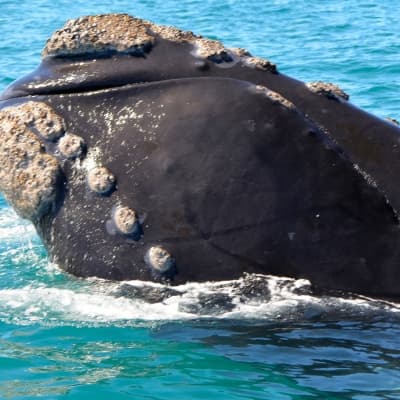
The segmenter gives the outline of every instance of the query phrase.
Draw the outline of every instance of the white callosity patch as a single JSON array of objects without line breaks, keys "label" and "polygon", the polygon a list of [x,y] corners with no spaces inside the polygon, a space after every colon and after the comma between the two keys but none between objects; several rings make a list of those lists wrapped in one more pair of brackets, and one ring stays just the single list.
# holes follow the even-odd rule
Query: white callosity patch
[{"label": "white callosity patch", "polygon": [[241,60],[242,64],[251,68],[260,70],[265,71],[269,71],[273,73],[277,73],[277,69],[276,65],[269,61],[269,60],[258,57],[253,57],[250,52],[245,49],[241,48],[231,48],[230,51]]},{"label": "white callosity patch", "polygon": [[220,41],[208,39],[198,35],[196,35],[189,31],[183,31],[171,26],[164,26],[148,23],[151,30],[159,35],[163,39],[175,42],[190,43],[194,46],[193,56],[203,59],[208,59],[217,63],[230,63],[234,65],[239,61],[241,61],[243,65],[260,70],[276,73],[277,71],[276,65],[272,63],[268,60],[257,57],[252,57],[250,53],[245,49],[241,48],[237,48],[227,49]]},{"label": "white callosity patch", "polygon": [[152,46],[154,39],[148,32],[147,25],[140,19],[134,18],[126,14],[110,14],[106,15],[88,16],[68,21],[61,29],[55,32],[47,42],[42,54],[43,58],[51,56],[73,56],[110,51],[133,54],[142,54]]},{"label": "white callosity patch", "polygon": [[307,88],[311,91],[318,94],[323,95],[329,98],[338,100],[340,99],[349,100],[349,95],[342,90],[338,85],[332,83],[328,83],[320,81],[310,82],[306,83]]},{"label": "white callosity patch", "polygon": [[120,233],[128,235],[134,233],[138,228],[139,221],[136,212],[130,208],[125,206],[119,206],[113,211],[112,216],[113,222]]},{"label": "white callosity patch", "polygon": [[259,57],[243,56],[242,59],[243,64],[249,67],[260,70],[265,71],[269,71],[273,73],[277,73],[277,66],[268,60]]},{"label": "white callosity patch", "polygon": [[205,38],[200,35],[196,35],[189,31],[183,31],[174,27],[158,25],[146,22],[152,31],[156,33],[163,39],[175,42],[184,43],[191,43],[194,47],[192,54],[196,57],[203,59],[208,59],[217,63],[228,63],[234,65],[239,61],[245,66],[264,71],[268,71],[273,73],[277,73],[277,66],[268,60],[258,57],[253,57],[246,49],[240,48],[227,49],[220,41]]},{"label": "white callosity patch", "polygon": [[[180,43],[188,43],[193,45],[193,56],[203,59],[208,59],[218,64],[235,65],[239,60],[246,66],[264,71],[277,72],[276,65],[267,60],[251,56],[249,52],[243,49],[228,49],[219,41],[206,38],[188,31],[184,31],[174,27],[158,25],[148,21],[132,17],[126,14],[106,14],[108,15],[87,16],[67,21],[63,27],[55,32],[47,42],[42,54],[43,58],[75,56],[109,52],[126,53],[137,55],[142,55],[152,47],[157,36],[165,40]],[[75,82],[77,77],[71,75],[70,79]]]},{"label": "white callosity patch", "polygon": [[251,57],[251,53],[246,49],[242,48],[230,48],[229,50],[235,55],[239,57]]},{"label": "white callosity patch", "polygon": [[275,103],[278,103],[283,106],[289,109],[296,110],[297,110],[296,106],[291,102],[287,99],[278,93],[271,90],[264,86],[260,85],[250,85],[250,91],[252,91],[256,93],[264,94],[266,96]]},{"label": "white callosity patch", "polygon": [[228,62],[233,61],[233,59],[229,50],[225,48],[221,42],[204,38],[199,38],[194,41],[195,50],[194,53],[195,56],[206,59],[207,58],[218,63],[224,62]]},{"label": "white callosity patch", "polygon": [[58,146],[60,153],[64,156],[70,159],[76,158],[81,156],[84,150],[85,146],[85,142],[83,138],[77,135],[70,133],[65,134],[59,141]]},{"label": "white callosity patch", "polygon": [[[47,122],[49,115],[56,115],[46,104],[46,108],[40,102],[36,113],[33,101],[25,105],[7,108],[0,112],[0,162],[1,166],[0,175],[0,189],[19,215],[30,220],[35,220],[46,214],[51,208],[56,198],[57,192],[57,182],[60,175],[60,169],[58,161],[50,155],[46,154],[43,147],[34,130],[45,126],[45,130],[39,131],[42,137],[44,132],[52,138],[51,132],[59,131],[60,121],[58,116],[54,117],[54,125],[56,129],[52,131],[52,125]],[[35,121],[36,115],[40,121]],[[27,109],[32,110],[26,113]]]},{"label": "white callosity patch", "polygon": [[180,42],[191,41],[195,39],[201,37],[194,34],[190,31],[184,31],[172,26],[157,25],[149,22],[146,22],[149,26],[152,31],[157,34],[163,39],[176,42]]},{"label": "white callosity patch", "polygon": [[46,140],[54,141],[60,138],[65,133],[65,124],[63,119],[55,113],[53,109],[45,103],[41,102],[28,101],[20,105],[6,108],[4,111],[15,116],[30,129],[30,130]]},{"label": "white callosity patch", "polygon": [[145,260],[150,266],[152,268],[159,272],[163,273],[169,271],[175,264],[175,260],[171,254],[167,250],[160,246],[152,246],[148,251],[145,256]]},{"label": "white callosity patch", "polygon": [[88,184],[90,189],[95,192],[101,194],[105,194],[109,192],[114,188],[116,180],[115,176],[104,166],[96,166],[88,172]]},{"label": "white callosity patch", "polygon": [[205,38],[199,35],[196,35],[189,31],[183,31],[171,26],[156,25],[146,21],[145,23],[153,32],[157,34],[163,39],[175,42],[184,43],[190,43],[194,45],[195,49],[193,53],[196,57],[207,59],[208,58],[217,62],[232,61],[231,52],[227,49],[224,46],[221,42]]}]

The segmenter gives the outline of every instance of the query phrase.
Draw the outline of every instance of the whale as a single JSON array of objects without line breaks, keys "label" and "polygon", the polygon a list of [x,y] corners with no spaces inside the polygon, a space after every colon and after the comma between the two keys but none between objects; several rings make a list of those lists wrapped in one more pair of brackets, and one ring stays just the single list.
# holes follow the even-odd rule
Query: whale
[{"label": "whale", "polygon": [[397,176],[400,169],[400,129],[395,120],[383,120],[352,105],[347,94],[333,83],[299,81],[280,72],[271,61],[253,56],[243,48],[228,49],[220,42],[172,27],[158,25],[123,13],[80,17],[69,21],[47,40],[38,69],[10,85],[0,96],[0,190],[19,215],[33,223],[51,259],[67,272],[79,277],[95,277],[117,281],[134,280],[161,282],[171,286],[191,282],[220,281],[239,278],[245,273],[283,276],[309,279],[317,291],[338,290],[382,298],[399,299],[400,231],[399,223],[400,189]]}]

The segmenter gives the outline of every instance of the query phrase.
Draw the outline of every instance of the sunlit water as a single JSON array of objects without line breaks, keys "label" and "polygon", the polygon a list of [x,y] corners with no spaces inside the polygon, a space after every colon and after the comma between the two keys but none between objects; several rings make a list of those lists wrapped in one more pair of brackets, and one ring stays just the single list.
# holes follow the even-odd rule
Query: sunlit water
[{"label": "sunlit water", "polygon": [[[64,274],[47,260],[46,254],[31,225],[22,220],[0,199],[0,398],[24,398],[163,399],[352,399],[359,400],[400,399],[400,306],[371,299],[334,294],[322,298],[314,296],[307,281],[270,277],[246,276],[235,282],[184,285],[163,298],[147,298],[143,293],[160,293],[160,287],[136,282],[121,285],[97,280],[80,280]],[[398,27],[400,8],[395,0],[369,1],[342,0],[332,1],[199,1],[96,1],[8,1],[0,0],[0,89],[37,66],[45,39],[67,19],[84,14],[115,12],[125,12],[163,24],[171,24],[222,40],[230,47],[246,47],[255,55],[266,57],[276,63],[281,71],[300,79],[334,81],[350,94],[353,103],[382,117],[400,118],[400,35]]]}]

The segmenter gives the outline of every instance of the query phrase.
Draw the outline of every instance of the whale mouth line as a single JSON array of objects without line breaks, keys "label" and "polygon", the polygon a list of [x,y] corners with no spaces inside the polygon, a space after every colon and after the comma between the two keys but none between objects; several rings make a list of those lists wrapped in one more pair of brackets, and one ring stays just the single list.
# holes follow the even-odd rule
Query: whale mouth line
[{"label": "whale mouth line", "polygon": [[58,82],[54,81],[54,86],[50,86],[43,89],[39,87],[35,88],[35,91],[31,93],[23,92],[15,92],[10,90],[17,81],[12,82],[9,86],[0,96],[0,101],[4,101],[14,99],[18,99],[26,97],[67,95],[72,94],[100,93],[111,90],[120,89],[126,87],[139,86],[148,83],[153,83],[164,82],[164,80],[160,81],[149,81],[127,82],[116,84],[109,84],[111,83],[103,84],[99,83],[93,84],[76,84],[69,87],[62,88],[62,90],[56,89]]},{"label": "whale mouth line", "polygon": [[[67,88],[63,90],[54,90],[50,87],[45,90],[38,90],[31,94],[22,93],[20,94],[7,95],[7,89],[0,96],[0,101],[3,101],[13,99],[18,99],[26,97],[45,96],[69,95],[74,94],[100,93],[112,90],[119,89],[127,87],[138,86],[148,83],[154,83],[152,82],[145,81],[143,82],[137,82],[125,83],[113,85],[97,85],[79,86],[77,85],[73,87]],[[154,81],[155,84],[159,81]]]},{"label": "whale mouth line", "polygon": [[128,82],[119,84],[111,84],[103,85],[99,84],[78,86],[78,85],[61,90],[57,90],[50,87],[46,90],[40,90],[40,88],[32,94],[25,93],[9,94],[7,88],[0,96],[0,101],[11,100],[25,98],[33,98],[41,96],[51,96],[86,95],[90,94],[91,95],[106,93],[114,91],[136,88],[145,88],[151,86],[179,82],[189,82],[195,80],[209,80],[240,81],[245,84],[252,85],[249,82],[233,78],[218,76],[210,77],[188,76],[180,78],[171,78],[159,80],[147,81]]},{"label": "whale mouth line", "polygon": [[[206,77],[193,75],[194,76],[188,76],[172,78],[142,81],[124,82],[114,84],[109,82],[106,85],[99,82],[91,83],[86,83],[76,84],[62,88],[57,88],[60,82],[54,80],[51,86],[47,86],[43,88],[36,86],[35,88],[29,87],[30,90],[35,90],[29,93],[24,89],[14,91],[14,86],[18,81],[11,83],[5,91],[0,94],[0,101],[19,99],[26,97],[51,96],[82,94],[82,95],[104,93],[137,87],[143,88],[149,86],[160,84],[175,82],[189,82],[195,80],[211,80],[209,79],[232,81],[238,81],[241,79],[229,78],[221,76]],[[251,85],[249,82],[241,80],[244,83]]]}]

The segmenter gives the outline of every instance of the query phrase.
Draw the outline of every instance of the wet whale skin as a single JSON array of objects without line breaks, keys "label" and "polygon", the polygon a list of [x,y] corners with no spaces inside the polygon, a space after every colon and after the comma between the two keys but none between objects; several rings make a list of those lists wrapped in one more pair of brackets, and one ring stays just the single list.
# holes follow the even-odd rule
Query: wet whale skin
[{"label": "wet whale skin", "polygon": [[[2,95],[0,117],[0,160],[4,166],[0,186],[8,200],[23,217],[31,219],[54,261],[67,271],[78,276],[93,276],[116,280],[142,279],[178,284],[189,281],[225,280],[240,277],[244,272],[270,274],[309,279],[318,288],[351,291],[379,297],[399,298],[400,290],[398,275],[398,256],[400,192],[397,185],[399,128],[393,123],[379,119],[353,106],[337,86],[319,83],[306,84],[281,74],[272,63],[251,56],[242,49],[225,49],[220,43],[125,16],[98,16],[97,26],[106,21],[127,23],[133,32],[134,46],[84,42],[74,48],[59,32],[60,50],[56,40],[47,45],[41,65],[34,72],[11,85]],[[85,23],[84,19],[77,23],[80,33]]]}]

